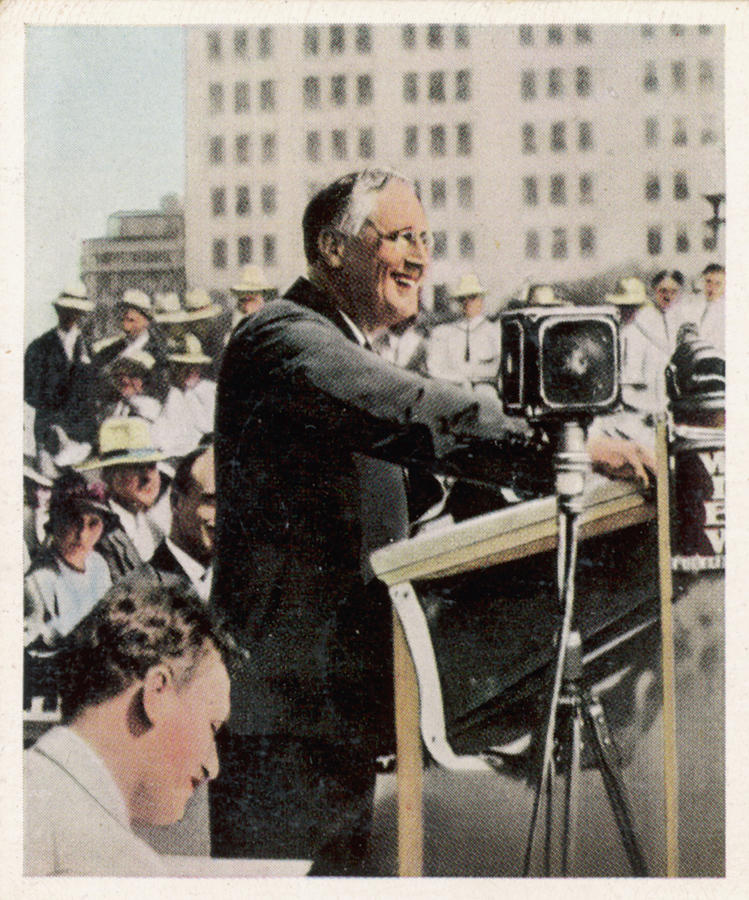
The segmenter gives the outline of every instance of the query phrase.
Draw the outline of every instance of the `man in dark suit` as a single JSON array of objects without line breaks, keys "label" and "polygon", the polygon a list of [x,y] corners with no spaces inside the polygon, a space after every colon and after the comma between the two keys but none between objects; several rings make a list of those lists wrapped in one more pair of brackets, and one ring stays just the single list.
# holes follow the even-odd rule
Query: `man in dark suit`
[{"label": "man in dark suit", "polygon": [[94,307],[94,303],[88,299],[85,285],[79,283],[62,291],[53,303],[58,319],[58,325],[30,343],[24,356],[24,400],[35,409],[34,434],[38,453],[45,443],[51,425],[60,425],[70,439],[81,442],[92,442],[95,436],[95,423],[93,406],[91,400],[91,364],[90,352],[81,330],[81,324]]},{"label": "man in dark suit", "polygon": [[[369,826],[376,754],[392,749],[391,618],[386,590],[374,580],[368,561],[371,551],[408,534],[408,501],[404,465],[417,464],[448,473],[467,472],[502,484],[507,479],[506,445],[510,426],[498,399],[478,397],[453,386],[400,369],[375,355],[369,344],[379,331],[416,315],[431,249],[425,213],[409,181],[376,169],[341,178],[312,198],[302,222],[310,278],[298,280],[281,300],[268,304],[236,328],[226,350],[219,379],[215,443],[217,474],[217,543],[212,601],[251,657],[233,674],[231,728],[222,747],[222,774],[211,797],[213,855],[313,857],[312,874],[359,874]],[[633,466],[635,456],[616,446]]]}]

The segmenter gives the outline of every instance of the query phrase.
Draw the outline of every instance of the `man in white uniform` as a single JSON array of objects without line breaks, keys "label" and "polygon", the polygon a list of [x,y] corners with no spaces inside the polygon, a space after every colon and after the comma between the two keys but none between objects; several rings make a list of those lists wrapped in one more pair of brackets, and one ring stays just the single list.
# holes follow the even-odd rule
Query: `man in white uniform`
[{"label": "man in white uniform", "polygon": [[485,291],[475,274],[471,273],[463,276],[451,296],[462,304],[463,316],[458,320],[438,326],[432,332],[427,343],[427,371],[430,376],[444,380],[468,389],[490,390],[496,394],[497,382],[501,353],[501,333],[499,324],[489,320],[483,315]]},{"label": "man in white uniform", "polygon": [[696,307],[695,321],[701,338],[715,348],[721,355],[725,355],[725,298],[726,276],[725,267],[716,263],[711,263],[701,272],[704,295],[704,299],[697,302]]},{"label": "man in white uniform", "polygon": [[215,738],[229,714],[229,679],[224,660],[229,646],[204,607],[186,598],[177,587],[124,584],[115,586],[71,633],[59,679],[64,724],[46,733],[24,755],[24,871],[27,876],[63,875],[137,876],[170,874],[156,853],[131,830],[131,823],[171,824],[181,818],[188,800],[199,786],[219,773]]}]

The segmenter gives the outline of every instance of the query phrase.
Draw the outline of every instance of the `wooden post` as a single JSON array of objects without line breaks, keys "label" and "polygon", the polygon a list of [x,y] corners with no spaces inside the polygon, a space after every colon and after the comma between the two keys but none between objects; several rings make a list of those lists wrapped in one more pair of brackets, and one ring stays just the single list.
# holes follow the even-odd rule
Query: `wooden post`
[{"label": "wooden post", "polygon": [[419,693],[415,670],[402,626],[397,612],[393,609],[394,647],[394,693],[397,761],[398,829],[398,873],[400,877],[417,877],[422,875],[423,855],[422,778],[422,752],[419,722]]},{"label": "wooden post", "polygon": [[678,877],[678,778],[676,744],[675,676],[672,605],[673,595],[670,531],[669,479],[667,433],[666,422],[661,419],[656,423],[656,457],[658,548],[662,648],[664,763],[666,846],[666,877]]}]

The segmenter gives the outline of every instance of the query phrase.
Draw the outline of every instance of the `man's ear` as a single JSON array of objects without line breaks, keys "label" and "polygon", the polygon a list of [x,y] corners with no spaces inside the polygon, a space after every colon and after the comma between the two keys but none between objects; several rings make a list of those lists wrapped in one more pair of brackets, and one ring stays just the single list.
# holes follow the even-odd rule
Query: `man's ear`
[{"label": "man's ear", "polygon": [[144,679],[142,691],[142,701],[143,709],[149,722],[153,725],[160,721],[171,704],[176,690],[173,673],[164,663],[149,668]]},{"label": "man's ear", "polygon": [[345,244],[345,239],[340,233],[332,229],[323,229],[318,236],[317,244],[319,253],[331,268],[340,268],[343,264],[343,256]]}]

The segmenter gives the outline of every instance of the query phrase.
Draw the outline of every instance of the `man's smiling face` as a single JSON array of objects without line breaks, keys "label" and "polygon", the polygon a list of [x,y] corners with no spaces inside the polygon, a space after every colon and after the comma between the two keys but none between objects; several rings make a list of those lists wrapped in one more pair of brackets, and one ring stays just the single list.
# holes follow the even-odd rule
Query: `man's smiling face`
[{"label": "man's smiling face", "polygon": [[393,180],[374,197],[372,210],[357,235],[347,239],[343,259],[343,270],[348,296],[352,298],[352,311],[362,328],[373,330],[394,325],[418,314],[420,290],[429,260],[427,221],[422,205],[411,187],[403,181]]}]

